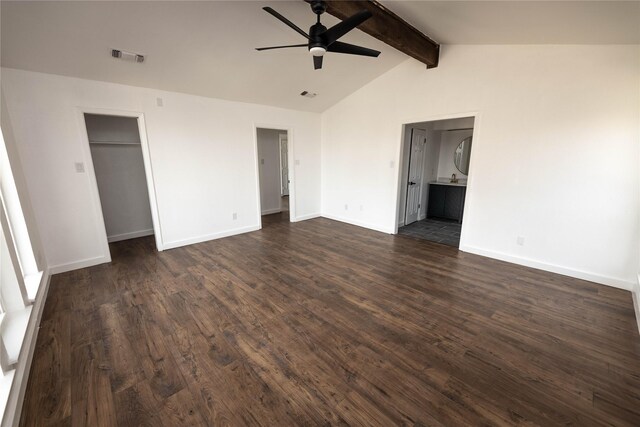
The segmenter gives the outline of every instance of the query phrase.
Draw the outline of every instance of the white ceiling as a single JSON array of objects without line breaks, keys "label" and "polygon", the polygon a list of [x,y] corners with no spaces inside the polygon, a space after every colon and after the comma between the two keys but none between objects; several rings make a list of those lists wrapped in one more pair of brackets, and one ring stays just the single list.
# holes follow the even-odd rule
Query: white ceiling
[{"label": "white ceiling", "polygon": [[[269,4],[305,30],[315,21],[309,6],[301,0],[290,1],[265,1],[167,2],[163,1],[59,2],[4,1],[0,2],[1,58],[2,66],[221,98],[312,111],[322,111],[406,59],[405,55],[357,30],[345,36],[342,40],[383,51],[379,59],[333,54],[326,56],[323,70],[313,71],[311,58],[305,48],[257,52],[254,47],[303,43],[305,39],[260,9]],[[548,1],[527,2],[517,1],[439,1],[387,1],[382,3],[438,42],[466,44],[567,43],[640,43],[640,2]],[[139,65],[110,58],[111,48],[116,48],[146,54],[145,62]],[[322,20],[327,27],[338,22],[334,17],[324,14]],[[298,95],[304,90],[319,93],[311,100]]]},{"label": "white ceiling", "polygon": [[640,1],[561,1],[555,0],[519,1],[415,1],[381,0],[384,5],[431,38],[441,44],[640,44]]},{"label": "white ceiling", "polygon": [[[254,47],[305,43],[304,38],[260,8],[269,4],[306,31],[316,20],[308,4],[298,1],[171,2],[0,2],[1,24],[1,60],[2,66],[180,92],[310,111],[322,111],[406,59],[405,55],[358,30],[344,36],[341,40],[383,51],[379,58],[357,57],[339,54],[327,54],[323,70],[314,70],[311,56],[305,48],[257,52]],[[145,62],[140,65],[111,58],[109,51],[114,48],[146,54]],[[337,18],[324,14],[321,21],[327,26],[337,23]],[[298,95],[305,90],[319,94],[311,99]]]}]

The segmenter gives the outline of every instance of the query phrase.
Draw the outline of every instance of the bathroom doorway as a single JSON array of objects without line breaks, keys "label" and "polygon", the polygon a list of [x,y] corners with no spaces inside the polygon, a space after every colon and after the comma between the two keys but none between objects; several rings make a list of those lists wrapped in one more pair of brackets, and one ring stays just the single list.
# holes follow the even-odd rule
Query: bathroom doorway
[{"label": "bathroom doorway", "polygon": [[400,185],[397,208],[398,234],[452,246],[459,247],[460,241],[473,141],[474,117],[456,118],[405,124],[400,163]]}]

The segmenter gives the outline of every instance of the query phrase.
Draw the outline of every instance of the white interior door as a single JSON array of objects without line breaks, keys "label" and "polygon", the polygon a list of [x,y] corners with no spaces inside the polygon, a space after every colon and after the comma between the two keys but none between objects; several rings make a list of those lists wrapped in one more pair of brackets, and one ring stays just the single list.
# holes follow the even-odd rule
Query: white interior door
[{"label": "white interior door", "polygon": [[424,152],[426,140],[426,131],[419,129],[412,129],[412,133],[407,184],[407,191],[405,215],[405,226],[417,221],[419,215],[422,189],[424,162]]},{"label": "white interior door", "polygon": [[288,162],[288,140],[286,134],[280,134],[280,157],[281,179],[281,196],[289,195],[289,185]]}]

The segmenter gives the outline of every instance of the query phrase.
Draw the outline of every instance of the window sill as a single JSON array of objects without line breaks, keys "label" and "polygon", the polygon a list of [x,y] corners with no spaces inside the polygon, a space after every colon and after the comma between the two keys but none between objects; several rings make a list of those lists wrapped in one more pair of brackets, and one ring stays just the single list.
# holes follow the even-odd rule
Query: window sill
[{"label": "window sill", "polygon": [[7,351],[8,359],[8,363],[11,365],[17,363],[24,340],[33,305],[31,305],[21,310],[5,313],[0,328],[0,332]]},{"label": "window sill", "polygon": [[43,272],[38,272],[38,273],[26,275],[24,278],[25,285],[27,293],[27,296],[30,302],[34,302],[36,298],[38,290],[39,290],[43,275]]}]

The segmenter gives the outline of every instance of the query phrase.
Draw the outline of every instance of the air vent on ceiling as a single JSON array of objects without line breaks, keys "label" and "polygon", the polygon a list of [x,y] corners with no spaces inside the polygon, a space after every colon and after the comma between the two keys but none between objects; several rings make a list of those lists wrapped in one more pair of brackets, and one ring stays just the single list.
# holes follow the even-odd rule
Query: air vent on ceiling
[{"label": "air vent on ceiling", "polygon": [[307,92],[309,91],[302,91],[300,95],[304,97],[311,98],[313,98],[317,96],[317,93]]},{"label": "air vent on ceiling", "polygon": [[112,49],[111,52],[111,56],[115,58],[126,60],[134,62],[142,63],[145,59],[144,55],[138,54],[131,52],[124,51],[122,50]]}]

